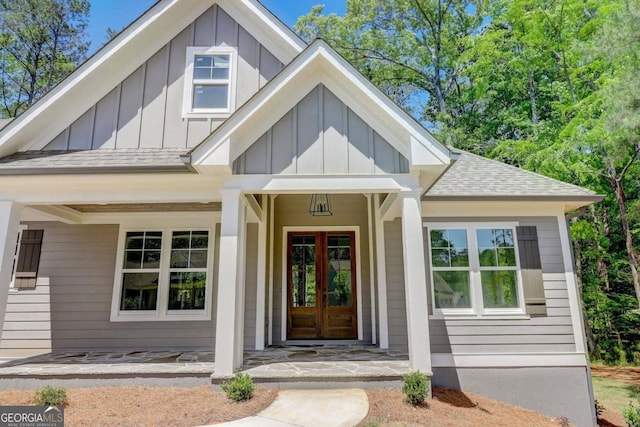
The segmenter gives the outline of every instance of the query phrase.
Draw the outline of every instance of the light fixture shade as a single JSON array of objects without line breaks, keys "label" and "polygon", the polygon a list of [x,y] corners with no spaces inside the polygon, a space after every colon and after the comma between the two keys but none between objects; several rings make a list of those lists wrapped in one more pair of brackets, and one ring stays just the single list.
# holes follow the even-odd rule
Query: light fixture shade
[{"label": "light fixture shade", "polygon": [[332,216],[333,214],[331,208],[330,198],[328,194],[312,194],[310,206],[309,211],[310,215],[315,216]]}]

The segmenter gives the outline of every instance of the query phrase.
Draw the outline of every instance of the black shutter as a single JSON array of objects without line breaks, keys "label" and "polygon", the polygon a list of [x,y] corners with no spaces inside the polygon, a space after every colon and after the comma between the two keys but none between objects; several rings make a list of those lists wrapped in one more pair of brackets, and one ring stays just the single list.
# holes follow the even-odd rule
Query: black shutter
[{"label": "black shutter", "polygon": [[43,230],[23,230],[21,239],[18,260],[16,265],[15,280],[14,287],[19,289],[32,288],[36,288],[36,283],[40,259],[43,236]]},{"label": "black shutter", "polygon": [[532,316],[543,316],[547,315],[542,274],[540,256],[538,241],[537,230],[535,226],[520,226],[516,228],[520,261],[523,283],[523,287],[526,313]]}]

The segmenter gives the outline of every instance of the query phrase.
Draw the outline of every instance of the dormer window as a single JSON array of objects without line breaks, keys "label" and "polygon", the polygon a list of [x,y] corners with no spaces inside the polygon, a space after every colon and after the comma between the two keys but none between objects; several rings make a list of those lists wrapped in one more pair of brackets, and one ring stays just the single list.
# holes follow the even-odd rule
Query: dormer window
[{"label": "dormer window", "polygon": [[185,91],[183,117],[203,117],[224,118],[228,117],[235,107],[235,78],[236,51],[230,48],[208,47],[188,47],[187,52],[187,61],[185,75]]}]

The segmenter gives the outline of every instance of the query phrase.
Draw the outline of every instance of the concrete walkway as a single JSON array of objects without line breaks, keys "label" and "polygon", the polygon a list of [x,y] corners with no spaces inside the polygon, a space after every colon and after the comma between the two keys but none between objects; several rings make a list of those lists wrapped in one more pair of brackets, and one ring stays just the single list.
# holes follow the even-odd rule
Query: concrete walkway
[{"label": "concrete walkway", "polygon": [[369,407],[367,396],[363,389],[340,389],[338,390],[288,390],[280,391],[275,401],[267,408],[256,416],[218,425],[216,426],[242,427],[353,427],[365,418],[368,413]]}]

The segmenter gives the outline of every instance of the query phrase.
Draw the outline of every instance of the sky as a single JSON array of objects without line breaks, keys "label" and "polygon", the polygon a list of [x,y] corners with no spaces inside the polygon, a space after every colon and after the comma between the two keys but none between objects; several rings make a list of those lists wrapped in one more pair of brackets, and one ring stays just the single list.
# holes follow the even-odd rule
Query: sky
[{"label": "sky", "polygon": [[[156,2],[156,0],[91,0],[91,12],[88,30],[89,38],[91,42],[90,53],[94,52],[107,41],[107,27],[119,31],[138,17]],[[264,6],[270,10],[285,23],[292,27],[295,23],[298,17],[308,13],[313,5],[320,4],[325,4],[325,13],[331,13],[344,14],[346,6],[346,0],[260,0]]]}]

